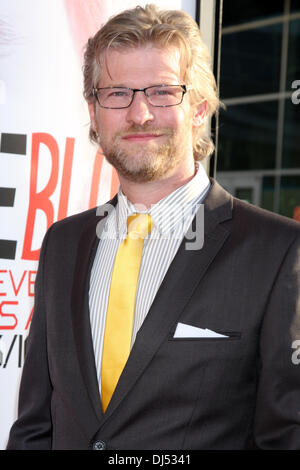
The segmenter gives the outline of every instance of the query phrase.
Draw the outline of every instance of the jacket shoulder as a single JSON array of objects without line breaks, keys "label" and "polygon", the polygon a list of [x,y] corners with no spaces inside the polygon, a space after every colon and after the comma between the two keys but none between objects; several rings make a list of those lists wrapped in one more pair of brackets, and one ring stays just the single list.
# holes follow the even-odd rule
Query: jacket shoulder
[{"label": "jacket shoulder", "polygon": [[85,223],[89,221],[94,219],[97,215],[97,207],[94,207],[94,208],[83,211],[69,216],[65,218],[53,223],[52,227],[56,230],[65,229],[63,228],[71,227],[73,228],[77,226]]},{"label": "jacket shoulder", "polygon": [[300,223],[288,217],[278,214],[272,212],[253,205],[233,197],[233,214],[241,225],[245,225],[249,226],[252,225],[253,229],[259,231],[268,229],[276,232],[286,233],[291,235],[300,236]]},{"label": "jacket shoulder", "polygon": [[106,203],[100,206],[95,207],[81,212],[76,214],[71,215],[52,224],[48,231],[51,231],[51,234],[63,235],[66,236],[69,234],[73,237],[75,237],[75,234],[81,234],[83,230],[91,225],[95,226],[102,216],[108,215],[112,209],[116,206],[117,202],[117,194],[115,197]]},{"label": "jacket shoulder", "polygon": [[292,219],[261,208],[239,199],[233,196],[220,185],[215,179],[211,178],[211,189],[205,201],[207,207],[214,217],[233,227],[234,230],[242,236],[246,236],[251,234],[255,236],[261,236],[265,235],[269,237],[272,235],[285,234],[292,238],[300,236],[300,223]]}]

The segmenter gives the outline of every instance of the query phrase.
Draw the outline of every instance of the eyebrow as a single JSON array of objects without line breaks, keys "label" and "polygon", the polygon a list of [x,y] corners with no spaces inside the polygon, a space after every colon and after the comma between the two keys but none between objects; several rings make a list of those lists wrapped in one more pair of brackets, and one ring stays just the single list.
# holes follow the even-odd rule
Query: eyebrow
[{"label": "eyebrow", "polygon": [[[134,88],[124,84],[114,84],[104,87],[98,87],[101,88],[128,88],[132,89]],[[163,83],[159,82],[161,83],[157,83],[141,88],[141,89],[158,86],[175,86],[179,84],[175,83],[177,84],[167,83]],[[138,89],[140,89],[139,87]]]},{"label": "eyebrow", "polygon": [[119,84],[115,84],[108,86],[110,87],[123,88],[127,88],[129,87],[124,84],[121,84],[117,83]]}]

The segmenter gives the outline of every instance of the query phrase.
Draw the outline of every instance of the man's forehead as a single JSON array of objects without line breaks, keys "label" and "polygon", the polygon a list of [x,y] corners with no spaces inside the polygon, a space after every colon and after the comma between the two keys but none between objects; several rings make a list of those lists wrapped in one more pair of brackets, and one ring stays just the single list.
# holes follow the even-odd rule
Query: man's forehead
[{"label": "man's forehead", "polygon": [[163,47],[159,47],[150,43],[150,44],[138,46],[133,46],[111,47],[103,51],[100,56],[100,67],[101,69],[100,76],[107,75],[112,80],[117,79],[124,74],[129,75],[135,72],[143,71],[143,69],[149,69],[152,73],[159,72],[172,73],[177,75],[181,75],[181,52],[178,47],[174,46]]},{"label": "man's forehead", "polygon": [[147,42],[144,44],[119,44],[115,45],[114,43],[108,47],[102,50],[101,55],[108,55],[116,53],[123,54],[127,54],[131,52],[144,53],[148,51],[160,51],[164,52],[173,51],[177,51],[180,56],[180,49],[177,45],[173,44],[168,44],[162,45],[151,42]]}]

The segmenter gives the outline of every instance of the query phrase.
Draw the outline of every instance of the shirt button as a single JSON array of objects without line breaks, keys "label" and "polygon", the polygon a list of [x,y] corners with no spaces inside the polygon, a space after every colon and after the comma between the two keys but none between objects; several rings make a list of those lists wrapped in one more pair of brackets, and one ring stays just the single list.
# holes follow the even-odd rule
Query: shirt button
[{"label": "shirt button", "polygon": [[95,441],[93,444],[93,450],[104,450],[106,449],[106,445],[104,441],[98,440],[100,441]]}]

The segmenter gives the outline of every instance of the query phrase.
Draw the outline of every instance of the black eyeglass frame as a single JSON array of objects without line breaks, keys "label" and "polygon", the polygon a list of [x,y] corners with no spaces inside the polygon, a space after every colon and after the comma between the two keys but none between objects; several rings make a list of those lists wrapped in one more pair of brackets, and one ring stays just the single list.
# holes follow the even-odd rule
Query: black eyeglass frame
[{"label": "black eyeglass frame", "polygon": [[[115,87],[115,86],[100,88],[93,87],[92,92],[93,95],[96,99],[100,107],[104,108],[105,109],[125,109],[131,106],[132,103],[136,92],[143,92],[145,95],[150,105],[156,107],[169,107],[176,106],[182,103],[184,95],[188,90],[187,86],[185,85],[176,85],[172,84],[172,85],[163,84],[161,85],[157,85],[146,87],[142,89],[135,89],[127,87]],[[153,88],[157,88],[158,87],[181,87],[182,91],[182,94],[181,101],[175,104],[163,105],[155,105],[151,103],[150,104],[149,98],[146,92],[149,89]],[[130,102],[127,106],[117,107],[112,107],[104,106],[100,104],[98,96],[98,92],[101,90],[114,89],[114,88],[127,90],[131,90],[133,92],[132,97]]]}]

